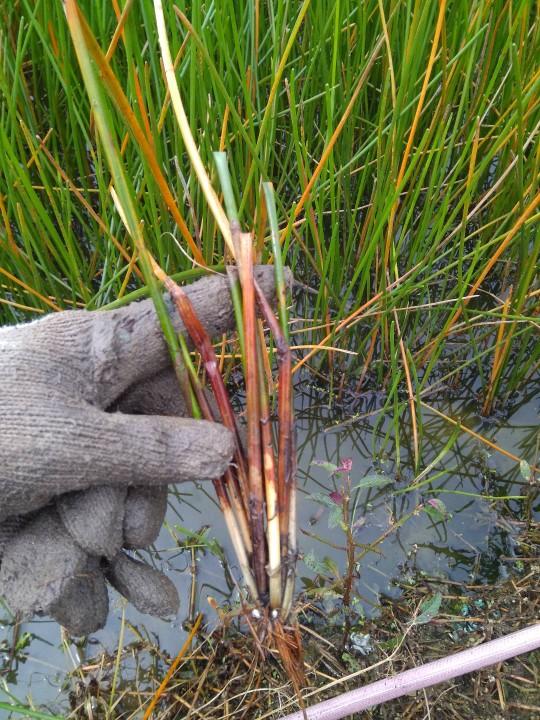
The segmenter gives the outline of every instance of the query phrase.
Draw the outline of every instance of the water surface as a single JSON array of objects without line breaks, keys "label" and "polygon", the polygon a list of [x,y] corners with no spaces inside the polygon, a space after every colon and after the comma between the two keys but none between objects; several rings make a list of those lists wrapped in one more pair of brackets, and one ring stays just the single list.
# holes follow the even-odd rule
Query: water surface
[{"label": "water surface", "polygon": [[[363,599],[361,609],[368,616],[375,614],[381,599],[400,597],[400,583],[413,582],[419,572],[428,577],[444,577],[464,585],[496,583],[507,578],[522,527],[526,483],[516,462],[461,431],[451,449],[426,477],[443,472],[435,481],[416,491],[403,492],[417,475],[412,466],[412,436],[405,417],[400,432],[400,445],[398,450],[393,433],[386,438],[389,420],[376,425],[381,398],[375,393],[366,393],[356,409],[339,402],[328,408],[328,387],[305,376],[297,384],[299,490],[298,509],[299,528],[321,537],[321,541],[299,531],[300,552],[334,560],[343,572],[345,553],[326,544],[343,545],[344,537],[341,528],[329,528],[327,511],[308,499],[313,492],[327,494],[340,488],[324,469],[310,465],[314,459],[339,463],[340,459],[352,458],[352,485],[374,470],[390,476],[394,483],[380,489],[361,491],[357,499],[355,541],[369,546],[389,530],[388,537],[363,559],[356,588]],[[77,643],[65,637],[56,622],[42,618],[22,625],[18,634],[30,633],[30,641],[6,676],[13,628],[8,612],[0,608],[0,668],[5,669],[0,684],[0,700],[7,701],[7,691],[19,700],[64,715],[69,709],[68,693],[77,681],[76,669],[89,663],[104,652],[116,654],[123,613],[125,617],[123,647],[131,647],[139,639],[150,639],[157,650],[176,656],[187,634],[182,625],[195,612],[203,612],[208,623],[216,623],[216,614],[207,600],[208,595],[219,605],[233,604],[238,597],[235,585],[218,557],[207,548],[193,551],[182,546],[187,537],[181,528],[197,531],[209,525],[208,538],[217,540],[229,562],[233,577],[240,580],[233,553],[211,486],[190,484],[171,491],[167,520],[154,549],[142,553],[144,558],[167,573],[179,590],[181,605],[177,618],[165,621],[140,614],[111,590],[111,612],[106,628]],[[484,422],[470,397],[448,396],[432,400],[432,405],[522,459],[533,462],[539,425],[540,396],[534,387],[527,395],[515,396],[504,417]],[[427,410],[424,415],[424,449],[421,469],[433,461],[452,435],[454,426]],[[147,650],[138,657],[136,652],[121,659],[122,683],[139,683],[141,670],[157,659]],[[442,500],[452,517],[446,521],[435,520],[421,511],[394,530],[395,522],[432,497]],[[305,587],[302,578],[313,579],[314,573],[300,559],[298,589]],[[93,667],[84,675],[110,679],[112,662],[107,670]],[[196,564],[195,605],[190,608],[193,556]],[[532,508],[536,518],[540,516],[539,500]],[[353,411],[362,417],[349,423]],[[399,469],[395,461],[399,450],[401,461]]]}]

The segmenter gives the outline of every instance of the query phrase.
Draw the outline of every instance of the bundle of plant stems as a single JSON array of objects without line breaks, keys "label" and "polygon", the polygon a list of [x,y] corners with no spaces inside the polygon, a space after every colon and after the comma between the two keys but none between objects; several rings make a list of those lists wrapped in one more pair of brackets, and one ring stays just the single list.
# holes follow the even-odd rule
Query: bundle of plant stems
[{"label": "bundle of plant stems", "polygon": [[[233,462],[223,477],[213,481],[247,587],[256,608],[255,618],[269,613],[270,620],[287,619],[291,610],[294,590],[296,547],[296,449],[294,420],[292,406],[291,356],[287,335],[286,289],[280,252],[274,254],[278,301],[283,325],[275,318],[273,311],[254,277],[254,239],[250,233],[241,233],[239,222],[235,218],[230,224],[238,269],[228,266],[245,377],[247,432],[247,449],[243,445],[229,397],[219,369],[219,363],[212,343],[183,290],[155,266],[154,271],[172,297],[193,342],[200,355],[224,424],[233,434],[235,445]],[[265,371],[260,329],[261,321],[257,316],[257,309],[269,326],[278,357],[278,437],[276,451],[274,447],[268,380]],[[212,421],[213,414],[186,343],[182,341],[183,356],[189,385],[183,387],[194,415]],[[222,153],[216,153],[222,182],[230,193],[231,187],[226,178],[226,162]],[[265,189],[266,198],[272,198],[271,186],[267,185]],[[277,222],[271,236],[278,239]],[[275,208],[272,203],[271,212],[275,219]]]},{"label": "bundle of plant stems", "polygon": [[[296,436],[292,397],[291,356],[287,328],[286,288],[279,244],[279,237],[272,186],[268,183],[264,187],[274,248],[274,263],[280,322],[276,318],[269,303],[254,277],[254,237],[249,233],[242,233],[238,222],[224,153],[215,153],[229,212],[236,265],[228,268],[245,379],[247,432],[247,447],[244,447],[213,345],[185,292],[152,261],[153,271],[170,295],[200,356],[223,422],[233,435],[235,448],[233,461],[223,476],[214,480],[214,487],[253,606],[249,624],[264,658],[266,649],[277,651],[297,690],[304,681],[301,641],[296,622],[290,623],[294,595],[296,560]],[[185,374],[180,383],[191,415],[213,421],[213,412],[184,339],[179,335],[183,356]],[[275,448],[269,387],[263,360],[262,326],[256,310],[269,326],[278,359],[278,436]]]},{"label": "bundle of plant stems", "polygon": [[[243,445],[214,349],[187,296],[178,285],[165,276],[161,276],[165,288],[170,292],[187,330],[200,355],[224,424],[232,432],[235,442],[234,459],[223,477],[214,479],[214,486],[254,608],[251,614],[250,626],[259,642],[278,651],[290,675],[300,682],[303,678],[300,639],[295,625],[287,631],[284,626],[291,613],[294,591],[296,556],[296,452],[295,429],[292,405],[291,356],[285,329],[281,327],[254,277],[253,268],[254,242],[251,234],[241,232],[238,222],[230,224],[236,252],[238,273],[229,268],[245,377],[247,432],[247,448]],[[274,448],[269,391],[263,360],[263,349],[256,309],[269,325],[277,352],[279,392],[277,449]],[[188,390],[194,414],[212,422],[213,414],[189,352],[183,341],[184,360],[189,382]],[[278,297],[285,298],[283,273],[278,260],[276,275],[278,282]]]},{"label": "bundle of plant stems", "polygon": [[[233,435],[236,446],[233,461],[223,477],[215,479],[214,486],[249,594],[249,624],[264,656],[264,647],[278,652],[297,687],[303,680],[300,638],[296,624],[290,622],[294,591],[296,552],[296,448],[292,403],[291,356],[289,347],[286,290],[274,194],[270,183],[263,183],[264,204],[269,222],[278,301],[279,322],[254,277],[253,266],[257,258],[252,234],[241,232],[225,153],[217,152],[215,156],[227,210],[226,214],[207,174],[192,135],[176,81],[160,0],[153,0],[164,69],[171,100],[193,170],[237,267],[228,266],[246,386],[247,447],[243,446],[213,346],[185,293],[164,271],[148,251],[137,211],[136,192],[125,168],[104,89],[111,95],[131,134],[139,143],[147,161],[147,170],[167,189],[151,142],[143,131],[92,32],[74,0],[66,0],[66,15],[86,87],[91,100],[95,124],[112,177],[110,191],[119,214],[133,242],[143,276],[153,298],[178,379],[191,414],[212,421],[214,417],[184,337],[175,333],[162,296],[163,287],[169,292],[200,355],[223,422]],[[269,391],[263,360],[261,317],[269,326],[278,360],[278,439],[274,450]],[[176,207],[170,210],[175,217],[180,214]]]}]

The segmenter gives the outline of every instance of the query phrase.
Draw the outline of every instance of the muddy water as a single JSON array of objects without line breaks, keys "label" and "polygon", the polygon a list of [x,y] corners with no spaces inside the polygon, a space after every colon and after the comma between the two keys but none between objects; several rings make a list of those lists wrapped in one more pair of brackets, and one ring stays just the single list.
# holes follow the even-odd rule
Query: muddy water
[{"label": "muddy water", "polygon": [[[415,491],[405,491],[417,475],[412,466],[412,437],[405,415],[401,420],[399,449],[392,432],[387,436],[388,420],[376,425],[379,395],[366,393],[362,405],[354,409],[339,401],[328,409],[328,387],[319,387],[307,378],[299,382],[297,400],[299,447],[299,528],[299,542],[302,553],[331,558],[343,571],[345,553],[325,543],[343,544],[341,528],[329,528],[327,511],[308,499],[310,494],[340,490],[324,469],[310,465],[314,459],[337,463],[344,458],[352,458],[352,485],[374,469],[393,477],[393,484],[377,490],[362,490],[356,499],[355,541],[369,546],[387,532],[387,538],[362,560],[357,590],[363,596],[362,608],[365,615],[375,614],[382,599],[400,597],[400,583],[412,582],[417,572],[432,577],[445,577],[463,584],[493,583],[508,577],[527,502],[523,497],[526,484],[516,462],[461,431],[452,447],[425,477],[439,477]],[[202,611],[210,623],[215,622],[215,612],[207,600],[208,595],[218,604],[233,604],[237,598],[235,586],[216,554],[206,547],[192,551],[182,546],[187,537],[182,528],[198,531],[208,525],[207,539],[216,540],[231,563],[232,574],[238,578],[232,550],[210,487],[190,485],[171,492],[167,520],[154,549],[143,554],[148,561],[166,572],[178,587],[182,603],[178,617],[168,621],[150,618],[125,605],[111,590],[111,614],[106,627],[83,642],[74,643],[63,637],[59,626],[46,618],[22,625],[18,634],[30,640],[11,664],[12,673],[0,675],[0,701],[8,701],[8,694],[48,711],[63,714],[69,709],[68,694],[76,680],[76,668],[104,652],[116,653],[123,614],[125,618],[123,641],[125,647],[141,636],[175,657],[186,635],[182,624],[194,612]],[[463,424],[520,458],[533,462],[539,426],[540,395],[533,387],[528,395],[515,397],[504,415],[487,424],[478,416],[476,404],[467,398],[447,397],[431,402],[436,409],[453,417],[460,417]],[[434,460],[452,435],[453,425],[426,410],[423,427],[424,449],[421,470]],[[436,520],[421,511],[399,526],[398,520],[431,498],[442,500],[452,517],[446,521]],[[9,666],[9,647],[13,631],[8,612],[0,607],[0,670]],[[151,662],[150,653],[143,656],[123,659],[121,669],[125,683],[136,682],[140,667]],[[299,563],[299,591],[314,575],[302,559]],[[195,566],[195,605],[189,608]],[[532,504],[537,519],[540,514],[539,500]],[[359,416],[354,423],[348,422],[354,410]],[[399,471],[394,458],[401,456]]]}]

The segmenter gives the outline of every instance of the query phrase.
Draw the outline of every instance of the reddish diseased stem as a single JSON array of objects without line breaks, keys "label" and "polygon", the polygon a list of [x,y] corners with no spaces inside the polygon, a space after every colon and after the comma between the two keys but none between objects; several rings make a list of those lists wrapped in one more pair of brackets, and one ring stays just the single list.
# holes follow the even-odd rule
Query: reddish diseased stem
[{"label": "reddish diseased stem", "polygon": [[247,465],[242,445],[231,404],[221,375],[219,371],[219,364],[213,346],[188,297],[178,285],[168,277],[164,282],[166,289],[171,295],[194,344],[200,353],[225,426],[232,432],[234,438],[236,450],[234,460],[238,469],[238,477],[244,498],[248,499],[247,476]]},{"label": "reddish diseased stem", "polygon": [[[213,347],[207,334],[195,313],[190,300],[178,285],[164,273],[157,263],[150,257],[154,272],[170,293],[183,320],[186,328],[203,359],[224,424],[231,430],[235,441],[236,449],[235,453],[236,469],[243,481],[244,490],[237,474],[229,467],[222,478],[214,480],[217,495],[241,569],[253,599],[259,604],[259,596],[249,564],[252,546],[246,512],[248,491],[247,483],[246,462],[235,419],[219,368]],[[203,416],[210,421],[214,421],[213,414],[199,380],[188,362],[184,370],[184,378],[190,382]],[[236,514],[231,509],[231,497]],[[189,399],[189,391],[186,386],[187,399]]]},{"label": "reddish diseased stem", "polygon": [[[223,479],[225,486],[229,493],[240,528],[242,532],[242,536],[249,558],[252,553],[252,545],[245,505],[244,505],[239,482],[237,476],[230,466],[224,474]],[[195,393],[198,405],[204,418],[209,421],[214,421],[213,415],[210,405],[197,377],[191,372],[191,368],[188,368],[189,377],[191,381],[191,385]]]},{"label": "reddish diseased stem", "polygon": [[293,459],[293,435],[294,427],[293,423],[292,398],[291,353],[288,344],[267,300],[256,282],[257,304],[273,335],[278,357],[278,373],[279,391],[278,414],[279,433],[278,444],[278,496],[282,551],[282,562],[286,561],[289,551],[289,517],[290,497],[296,476]]},{"label": "reddish diseased stem", "polygon": [[289,513],[288,536],[288,556],[282,560],[286,561],[285,576],[285,585],[283,593],[283,601],[282,605],[283,617],[287,618],[292,608],[294,596],[294,592],[296,573],[297,549],[297,447],[296,423],[293,416],[291,428],[291,456],[292,468],[291,485],[289,494],[288,515]]}]

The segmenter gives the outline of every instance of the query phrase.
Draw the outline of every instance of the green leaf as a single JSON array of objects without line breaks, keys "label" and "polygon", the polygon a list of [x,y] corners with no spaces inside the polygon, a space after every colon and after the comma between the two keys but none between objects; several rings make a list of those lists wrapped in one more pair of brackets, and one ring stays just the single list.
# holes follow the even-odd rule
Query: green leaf
[{"label": "green leaf", "polygon": [[330,508],[339,508],[342,506],[337,505],[335,501],[327,495],[320,493],[316,493],[306,497],[306,499],[312,501]]},{"label": "green leaf", "polygon": [[34,718],[38,720],[63,720],[59,715],[52,715],[33,710],[32,709],[13,705],[8,703],[0,702],[0,709],[19,714],[24,718]]},{"label": "green leaf", "polygon": [[521,460],[520,463],[520,470],[522,475],[527,482],[530,482],[532,476],[532,472],[531,467],[526,460]]},{"label": "green leaf", "polygon": [[451,514],[447,510],[445,504],[441,500],[432,498],[428,502],[424,504],[423,508],[426,513],[431,517],[436,520],[441,520],[445,521],[451,518]]},{"label": "green leaf", "polygon": [[429,622],[437,615],[442,601],[442,594],[437,592],[434,596],[424,601],[420,607],[420,614],[414,618],[410,623],[414,625],[419,624],[424,624]]},{"label": "green leaf", "polygon": [[338,565],[330,558],[326,555],[322,560],[318,558],[313,551],[312,551],[303,557],[305,563],[312,571],[318,574],[326,575],[329,573],[333,574],[338,579],[340,575]]},{"label": "green leaf", "polygon": [[315,460],[310,463],[310,466],[314,466],[321,467],[331,474],[334,474],[338,468],[338,466],[330,462],[318,460]]},{"label": "green leaf", "polygon": [[392,478],[389,477],[383,474],[374,473],[366,476],[356,485],[351,490],[355,490],[363,488],[368,488],[381,487],[388,484],[393,482]]},{"label": "green leaf", "polygon": [[188,537],[196,540],[204,544],[210,543],[208,537],[210,530],[209,526],[204,528],[203,532],[199,533],[193,531],[186,528],[181,525],[175,524],[175,529]]},{"label": "green leaf", "polygon": [[381,648],[389,650],[394,650],[401,643],[403,639],[403,635],[399,635],[389,639],[385,641],[379,642],[378,645]]},{"label": "green leaf", "polygon": [[334,504],[329,508],[328,523],[328,527],[331,528],[337,527],[341,524],[342,516],[342,510],[341,506]]},{"label": "green leaf", "polygon": [[337,578],[341,577],[340,576],[340,573],[339,568],[336,562],[329,557],[324,557],[324,561],[328,570]]},{"label": "green leaf", "polygon": [[314,573],[319,574],[325,574],[327,571],[327,567],[324,561],[318,558],[313,551],[312,551],[303,557],[305,563]]},{"label": "green leaf", "polygon": [[351,672],[356,672],[362,669],[361,665],[349,652],[343,652],[342,657],[343,661],[348,665]]}]

